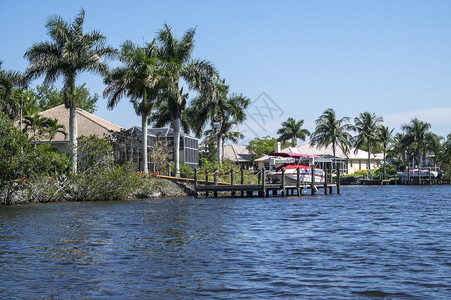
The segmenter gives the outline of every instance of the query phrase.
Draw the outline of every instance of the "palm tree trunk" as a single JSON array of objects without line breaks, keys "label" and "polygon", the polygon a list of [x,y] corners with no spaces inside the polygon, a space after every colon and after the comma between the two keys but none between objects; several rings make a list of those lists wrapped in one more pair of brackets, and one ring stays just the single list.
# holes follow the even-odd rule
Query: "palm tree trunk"
[{"label": "palm tree trunk", "polygon": [[67,81],[66,81],[64,89],[65,96],[65,100],[66,108],[68,105],[70,110],[69,125],[69,137],[70,145],[72,148],[72,153],[73,173],[76,174],[78,165],[78,128],[77,115],[76,110],[77,110],[75,101],[74,97],[75,83],[75,74],[70,75],[72,76],[67,77]]},{"label": "palm tree trunk", "polygon": [[217,136],[217,144],[218,152],[217,150],[218,156],[218,162],[221,163],[223,162],[223,136],[221,132],[219,132]]},{"label": "palm tree trunk", "polygon": [[73,173],[75,174],[77,173],[78,151],[77,146],[78,148],[78,129],[77,118],[76,107],[74,103],[70,108],[69,129],[69,134],[70,144],[72,148]]},{"label": "palm tree trunk", "polygon": [[181,115],[179,112],[174,119],[174,149],[175,177],[180,177],[180,131]]},{"label": "palm tree trunk", "polygon": [[338,173],[337,169],[336,156],[335,154],[336,153],[335,149],[336,151],[335,146],[336,148],[335,143],[332,144],[332,145],[334,164],[334,168]]},{"label": "palm tree trunk", "polygon": [[383,179],[386,179],[386,151],[384,147],[384,154],[383,152],[384,157],[384,161],[383,174]]},{"label": "palm tree trunk", "polygon": [[[147,141],[147,116],[145,112],[143,110],[142,115],[142,169],[146,176],[148,173],[148,162]],[[143,94],[142,106],[146,108],[147,93],[147,89],[144,89]]]},{"label": "palm tree trunk", "polygon": [[367,173],[368,177],[370,177],[371,171],[371,146],[369,141],[368,143],[368,164],[367,168],[368,172]]},{"label": "palm tree trunk", "polygon": [[144,113],[142,116],[142,169],[143,171],[147,176],[148,172],[148,162],[147,143],[147,117]]}]

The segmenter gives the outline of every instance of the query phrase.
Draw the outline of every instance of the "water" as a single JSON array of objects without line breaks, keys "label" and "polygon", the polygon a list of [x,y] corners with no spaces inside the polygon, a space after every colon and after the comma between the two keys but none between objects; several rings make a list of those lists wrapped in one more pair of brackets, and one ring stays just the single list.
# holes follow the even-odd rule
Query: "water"
[{"label": "water", "polygon": [[111,202],[64,203],[23,206],[0,207],[0,299],[41,298],[64,298],[114,299],[121,298],[192,299],[200,298],[233,299],[245,298],[272,299],[278,297],[316,299],[447,299],[451,298],[451,221],[450,212],[451,186],[361,186],[355,187],[342,187],[342,195],[239,199],[175,199]]}]

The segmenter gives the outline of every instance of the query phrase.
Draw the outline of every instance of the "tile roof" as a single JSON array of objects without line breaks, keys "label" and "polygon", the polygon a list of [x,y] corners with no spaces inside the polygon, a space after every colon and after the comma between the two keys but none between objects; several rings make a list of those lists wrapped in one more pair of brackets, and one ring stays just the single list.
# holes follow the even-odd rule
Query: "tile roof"
[{"label": "tile roof", "polygon": [[[78,136],[88,136],[92,134],[102,137],[106,134],[109,134],[109,131],[120,131],[124,128],[92,114],[81,109],[77,108],[77,114]],[[57,119],[59,124],[64,125],[66,133],[69,133],[69,121],[70,111],[63,104],[47,110],[38,114],[42,117],[46,117],[50,118]],[[53,140],[54,142],[69,141],[69,135],[67,135],[65,139],[64,134],[58,133]]]},{"label": "tile roof", "polygon": [[236,162],[249,162],[250,160],[250,155],[248,150],[242,147],[235,145],[225,145],[224,148],[224,158],[231,161]]}]

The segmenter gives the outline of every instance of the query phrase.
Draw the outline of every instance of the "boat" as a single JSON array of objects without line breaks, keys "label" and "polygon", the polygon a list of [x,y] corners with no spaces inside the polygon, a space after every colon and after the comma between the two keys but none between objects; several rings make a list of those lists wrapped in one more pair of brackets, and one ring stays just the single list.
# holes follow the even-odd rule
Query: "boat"
[{"label": "boat", "polygon": [[408,180],[408,178],[415,179],[413,178],[418,179],[418,178],[423,179],[429,179],[429,175],[433,179],[437,178],[439,175],[440,171],[441,170],[437,171],[430,169],[410,168],[409,167],[406,171],[400,172],[397,173],[403,182],[404,181]]},{"label": "boat", "polygon": [[[281,152],[277,153],[270,153],[269,156],[274,157],[293,158],[293,162],[289,162],[282,165],[269,171],[267,175],[271,179],[276,182],[281,182],[282,176],[282,168],[286,169],[285,170],[285,183],[290,184],[297,183],[297,169],[301,170],[300,171],[300,183],[312,183],[312,166],[314,166],[314,162],[315,158],[320,158],[317,156],[295,153],[289,153]],[[314,167],[314,183],[325,183],[325,173],[322,169]]]}]

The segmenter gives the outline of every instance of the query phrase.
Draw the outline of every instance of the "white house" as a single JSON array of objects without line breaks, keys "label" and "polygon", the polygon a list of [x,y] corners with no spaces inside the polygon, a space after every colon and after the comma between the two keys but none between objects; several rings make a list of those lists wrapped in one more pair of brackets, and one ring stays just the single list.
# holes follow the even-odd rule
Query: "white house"
[{"label": "white house", "polygon": [[[352,174],[359,170],[367,170],[368,158],[368,152],[355,148],[351,148],[350,153],[346,154],[337,146],[335,155],[337,163],[340,168],[342,174]],[[334,160],[332,146],[318,148],[317,146],[313,146],[309,143],[307,143],[296,147],[290,147],[280,150],[280,152],[287,152],[311,155],[319,156],[323,162],[331,162]],[[383,161],[383,154],[371,154],[370,160],[371,162],[371,170],[377,169]],[[263,168],[270,169],[270,157],[266,155],[253,161],[258,164],[258,169]],[[285,163],[281,159],[280,164]]]}]

